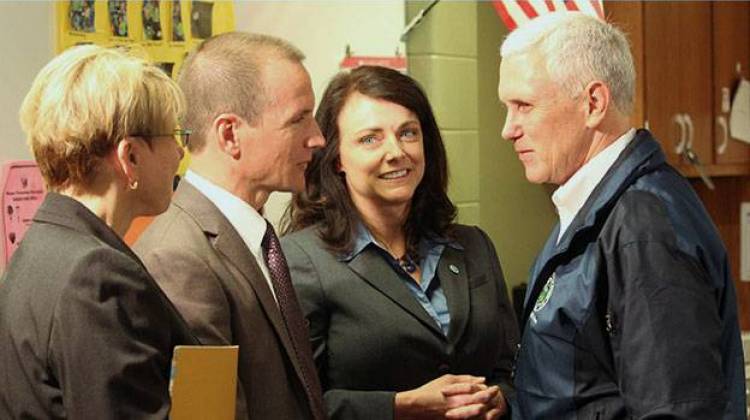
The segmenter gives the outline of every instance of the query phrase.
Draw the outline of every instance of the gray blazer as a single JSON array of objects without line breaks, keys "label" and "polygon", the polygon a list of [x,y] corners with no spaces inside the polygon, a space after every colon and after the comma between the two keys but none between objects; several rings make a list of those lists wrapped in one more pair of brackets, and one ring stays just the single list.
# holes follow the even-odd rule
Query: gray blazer
[{"label": "gray blazer", "polygon": [[0,283],[0,419],[166,419],[170,408],[168,389],[172,352],[175,345],[198,344],[185,323],[132,251],[104,222],[76,200],[49,191]]},{"label": "gray blazer", "polygon": [[156,280],[182,314],[203,344],[226,345],[239,344],[237,419],[312,419],[310,407],[303,388],[296,359],[289,357],[293,352],[281,315],[267,283],[252,254],[231,224],[209,200],[188,182],[182,181],[167,212],[156,218],[139,239],[134,247]]},{"label": "gray blazer", "polygon": [[378,252],[369,247],[349,262],[343,262],[328,250],[311,227],[282,238],[282,244],[302,307],[309,321],[315,360],[321,377],[328,414],[333,419],[392,419],[395,392],[413,389],[446,373],[486,376],[488,383],[499,384],[506,394],[512,392],[510,381],[511,365],[518,337],[517,327],[494,246],[484,232],[475,227],[455,225],[455,239],[464,250],[445,247],[436,271],[445,293],[451,317],[450,331],[447,337],[410,292],[405,283]]}]

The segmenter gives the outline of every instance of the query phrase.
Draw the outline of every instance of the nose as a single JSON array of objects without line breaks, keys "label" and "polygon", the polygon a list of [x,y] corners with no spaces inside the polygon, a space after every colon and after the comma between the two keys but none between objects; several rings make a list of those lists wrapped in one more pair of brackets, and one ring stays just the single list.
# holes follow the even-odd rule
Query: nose
[{"label": "nose", "polygon": [[513,141],[520,137],[520,125],[515,122],[511,111],[508,109],[506,116],[504,124],[501,133],[502,137],[508,140]]},{"label": "nose", "polygon": [[306,146],[308,148],[321,148],[325,146],[325,139],[322,134],[317,123],[313,122],[313,127],[311,135],[308,138]]},{"label": "nose", "polygon": [[396,160],[402,158],[404,155],[404,151],[402,147],[402,143],[397,139],[396,135],[388,135],[385,140],[385,145],[384,143],[385,150],[385,154],[386,160]]}]

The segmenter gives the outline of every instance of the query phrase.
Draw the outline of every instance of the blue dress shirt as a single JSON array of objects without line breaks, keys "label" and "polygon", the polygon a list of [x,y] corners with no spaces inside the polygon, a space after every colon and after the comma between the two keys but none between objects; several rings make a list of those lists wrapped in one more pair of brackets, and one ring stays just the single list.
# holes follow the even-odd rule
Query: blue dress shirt
[{"label": "blue dress shirt", "polygon": [[437,267],[445,246],[450,246],[457,249],[462,249],[460,245],[447,239],[435,235],[421,239],[418,246],[419,258],[418,262],[421,272],[421,281],[417,282],[409,275],[382,245],[378,243],[367,228],[360,222],[356,229],[353,243],[352,252],[342,257],[342,261],[349,262],[367,248],[373,246],[391,266],[404,282],[414,297],[442,330],[444,335],[448,335],[450,323],[450,314],[448,310],[447,300],[437,275]]}]

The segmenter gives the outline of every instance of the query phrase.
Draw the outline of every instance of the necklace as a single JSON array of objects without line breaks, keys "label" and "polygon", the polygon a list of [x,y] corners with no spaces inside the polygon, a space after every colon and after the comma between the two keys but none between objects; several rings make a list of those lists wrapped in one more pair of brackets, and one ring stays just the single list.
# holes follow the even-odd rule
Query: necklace
[{"label": "necklace", "polygon": [[407,253],[401,257],[396,259],[396,261],[403,270],[410,274],[412,274],[416,271],[417,267],[413,258]]}]

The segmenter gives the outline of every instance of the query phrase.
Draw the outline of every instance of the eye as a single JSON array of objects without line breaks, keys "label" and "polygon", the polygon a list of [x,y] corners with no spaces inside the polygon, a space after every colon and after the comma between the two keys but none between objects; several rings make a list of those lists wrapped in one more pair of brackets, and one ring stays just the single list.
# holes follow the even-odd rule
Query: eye
[{"label": "eye", "polygon": [[377,140],[377,137],[373,134],[369,134],[359,138],[359,143],[362,144],[366,145],[370,145],[374,144]]},{"label": "eye", "polygon": [[528,112],[531,108],[532,107],[531,104],[524,102],[517,102],[515,105],[516,109],[520,112]]},{"label": "eye", "polygon": [[415,128],[411,127],[407,127],[409,128],[405,128],[401,131],[399,136],[402,141],[413,141],[418,140],[419,136],[419,130]]}]

